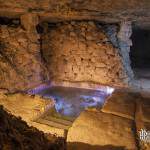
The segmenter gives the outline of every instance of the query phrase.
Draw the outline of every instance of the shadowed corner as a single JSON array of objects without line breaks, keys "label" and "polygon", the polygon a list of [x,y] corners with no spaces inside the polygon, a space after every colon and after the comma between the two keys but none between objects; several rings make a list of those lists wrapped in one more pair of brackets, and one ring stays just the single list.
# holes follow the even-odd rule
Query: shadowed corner
[{"label": "shadowed corner", "polygon": [[67,150],[127,150],[124,146],[120,146],[106,145],[102,146],[98,145],[92,145],[84,143],[78,142],[68,142],[67,145]]}]

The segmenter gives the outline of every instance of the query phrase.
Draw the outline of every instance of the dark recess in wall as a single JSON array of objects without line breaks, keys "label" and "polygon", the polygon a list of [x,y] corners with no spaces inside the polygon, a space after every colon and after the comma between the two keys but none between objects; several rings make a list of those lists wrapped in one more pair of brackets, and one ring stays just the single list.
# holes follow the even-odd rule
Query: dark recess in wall
[{"label": "dark recess in wall", "polygon": [[136,68],[142,69],[146,68],[150,68],[150,30],[140,29],[134,29],[131,37],[133,45],[132,45],[130,53],[131,65],[133,69]]},{"label": "dark recess in wall", "polygon": [[20,26],[20,19],[16,19],[18,18],[14,19],[13,17],[13,19],[5,17],[0,17],[0,25],[5,25],[13,27],[17,27]]}]

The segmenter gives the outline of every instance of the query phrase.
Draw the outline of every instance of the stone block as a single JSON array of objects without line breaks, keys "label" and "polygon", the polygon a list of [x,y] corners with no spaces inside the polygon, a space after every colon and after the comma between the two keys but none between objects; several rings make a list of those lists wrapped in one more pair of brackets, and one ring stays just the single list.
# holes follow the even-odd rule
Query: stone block
[{"label": "stone block", "polygon": [[114,92],[106,101],[102,109],[102,112],[113,114],[119,116],[133,120],[134,120],[135,112],[135,103],[136,105],[135,101],[137,98],[136,93],[135,95],[132,93],[127,92],[123,91],[119,92],[118,90],[118,92]]},{"label": "stone block", "polygon": [[90,149],[90,145],[92,150],[92,146],[98,146],[100,150],[100,146],[107,146],[109,145],[114,146],[123,147],[130,150],[137,150],[134,132],[133,129],[134,125],[133,121],[128,119],[117,116],[110,114],[99,112],[95,112],[85,111],[80,114],[80,115],[74,122],[71,128],[69,129],[67,139],[68,146],[68,150],[74,149],[83,150],[84,150],[84,148],[80,146],[83,144],[87,145],[85,149]]}]

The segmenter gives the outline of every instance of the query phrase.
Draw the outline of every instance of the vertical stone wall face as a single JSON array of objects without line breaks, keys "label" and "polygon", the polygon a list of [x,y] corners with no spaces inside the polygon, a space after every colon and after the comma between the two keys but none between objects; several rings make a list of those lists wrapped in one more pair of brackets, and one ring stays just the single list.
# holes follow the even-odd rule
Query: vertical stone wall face
[{"label": "vertical stone wall face", "polygon": [[0,88],[5,88],[11,91],[24,90],[30,88],[37,85],[41,83],[47,78],[46,73],[44,69],[44,64],[43,66],[42,61],[40,53],[40,44],[38,40],[39,39],[39,35],[35,32],[29,32],[26,28],[16,27],[16,28],[5,25],[0,25],[0,82]]},{"label": "vertical stone wall face", "polygon": [[102,27],[97,27],[94,23],[90,21],[91,22],[81,22],[61,23],[54,28],[50,29],[45,29],[45,32],[42,37],[42,48],[44,56],[47,66],[51,80],[55,80],[79,82],[92,82],[102,84],[117,86],[124,86],[128,84],[128,78],[124,69],[122,58],[121,58],[119,53],[119,49],[115,48],[112,43],[106,35]]}]

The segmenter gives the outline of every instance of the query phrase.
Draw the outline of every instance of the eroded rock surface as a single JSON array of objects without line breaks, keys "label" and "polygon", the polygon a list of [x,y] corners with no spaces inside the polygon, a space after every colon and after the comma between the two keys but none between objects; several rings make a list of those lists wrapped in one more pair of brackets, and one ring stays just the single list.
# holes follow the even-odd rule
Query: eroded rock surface
[{"label": "eroded rock surface", "polygon": [[0,88],[2,88],[7,89],[12,92],[17,91],[25,90],[29,88],[31,88],[41,83],[46,80],[47,76],[46,77],[46,72],[43,64],[40,52],[40,44],[38,40],[39,39],[39,35],[33,30],[32,32],[28,30],[24,29],[19,26],[17,27],[13,27],[5,25],[0,25],[0,81],[1,79]]},{"label": "eroded rock surface", "polygon": [[148,19],[149,21],[150,15],[150,1],[146,0],[120,0],[107,0],[109,1],[101,0],[102,1],[96,0],[92,0],[94,1],[88,0],[56,0],[55,1],[49,0],[37,0],[39,1],[27,0],[29,1],[24,0],[20,1],[21,0],[11,0],[3,1],[5,0],[0,0],[0,15],[7,16],[19,17],[21,15],[27,12],[37,12],[43,21],[44,20],[48,20],[52,21],[65,20],[95,20],[109,22],[120,22],[120,20],[132,20],[137,23],[145,26],[150,25]]}]

